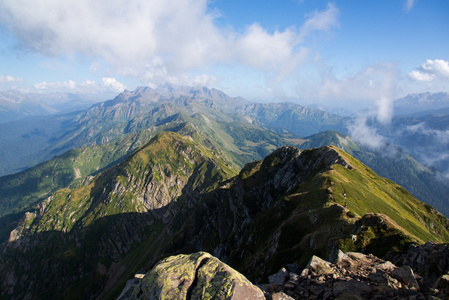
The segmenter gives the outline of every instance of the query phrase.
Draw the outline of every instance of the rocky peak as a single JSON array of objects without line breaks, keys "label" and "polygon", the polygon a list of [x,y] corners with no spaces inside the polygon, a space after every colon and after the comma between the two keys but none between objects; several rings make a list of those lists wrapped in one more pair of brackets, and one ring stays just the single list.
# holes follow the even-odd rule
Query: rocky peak
[{"label": "rocky peak", "polygon": [[392,262],[383,260],[371,254],[367,255],[359,252],[345,252],[339,251],[336,259],[332,262],[326,261],[317,256],[313,256],[305,268],[300,272],[295,264],[290,265],[286,268],[281,268],[278,273],[269,276],[269,283],[262,286],[268,292],[276,291],[285,293],[295,299],[369,299],[449,299],[449,278],[447,266],[438,272],[438,276],[430,277],[418,266],[412,267],[405,264],[419,256],[424,260],[429,257],[423,253],[432,253],[433,258],[447,263],[447,254],[441,254],[447,250],[447,245],[441,244],[428,243],[422,246],[412,246],[406,255],[402,256],[403,261],[393,264]]},{"label": "rocky peak", "polygon": [[[449,274],[445,271],[441,271],[438,278],[433,279],[430,287],[425,284],[430,278],[418,275],[420,269],[413,268],[405,264],[401,266],[381,259],[371,254],[365,254],[357,252],[345,252],[339,251],[335,260],[331,262],[314,255],[305,268],[301,270],[296,264],[288,264],[287,268],[283,267],[275,274],[268,277],[268,283],[258,285],[262,290],[252,284],[244,276],[209,254],[204,252],[169,257],[156,264],[149,272],[136,274],[134,278],[128,281],[119,299],[237,299],[271,299],[275,300],[308,299],[449,299]],[[411,247],[407,257],[411,254],[415,256],[430,252],[438,258],[445,259],[440,254],[447,250],[447,245],[429,243],[422,246]]]}]

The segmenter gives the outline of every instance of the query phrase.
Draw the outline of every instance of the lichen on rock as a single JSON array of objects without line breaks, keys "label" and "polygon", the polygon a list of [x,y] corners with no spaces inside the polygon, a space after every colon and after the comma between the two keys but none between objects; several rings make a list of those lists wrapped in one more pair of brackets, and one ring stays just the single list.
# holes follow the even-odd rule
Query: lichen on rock
[{"label": "lichen on rock", "polygon": [[205,252],[199,252],[188,255],[179,255],[169,257],[161,261],[143,277],[141,281],[137,280],[134,284],[127,285],[127,289],[120,295],[119,299],[261,299],[265,299],[264,294],[261,290],[250,282],[241,274],[211,255]]}]

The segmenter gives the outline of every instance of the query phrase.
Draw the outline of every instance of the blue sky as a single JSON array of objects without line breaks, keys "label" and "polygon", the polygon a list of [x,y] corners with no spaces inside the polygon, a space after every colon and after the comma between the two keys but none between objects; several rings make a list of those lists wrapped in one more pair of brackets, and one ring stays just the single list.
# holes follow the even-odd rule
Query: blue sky
[{"label": "blue sky", "polygon": [[110,97],[125,89],[131,90],[140,85],[156,86],[165,83],[192,85],[203,85],[220,89],[232,96],[240,96],[261,101],[290,99],[302,104],[322,103],[331,106],[376,106],[381,109],[384,104],[410,93],[449,91],[449,0],[376,0],[352,1],[286,0],[245,1],[205,0],[39,0],[1,0],[0,8],[0,91],[12,89],[28,92],[66,92],[95,94],[104,97]]}]

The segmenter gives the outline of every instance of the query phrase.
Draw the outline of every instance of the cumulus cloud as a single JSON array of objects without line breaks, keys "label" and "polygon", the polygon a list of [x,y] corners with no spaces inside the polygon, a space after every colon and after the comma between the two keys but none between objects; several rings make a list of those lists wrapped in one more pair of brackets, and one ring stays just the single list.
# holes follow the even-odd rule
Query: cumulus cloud
[{"label": "cumulus cloud", "polygon": [[[309,16],[303,26],[298,29],[293,28],[272,32],[265,29],[259,24],[250,24],[244,32],[238,32],[216,25],[217,14],[208,10],[208,0],[168,0],[164,1],[152,0],[99,0],[94,2],[87,0],[67,0],[63,1],[49,0],[36,1],[26,0],[5,0],[0,2],[0,19],[21,41],[23,46],[48,55],[73,55],[78,54],[104,58],[119,74],[135,76],[144,82],[161,81],[180,76],[181,81],[186,73],[211,64],[221,64],[238,61],[252,67],[282,75],[291,71],[307,56],[307,49],[301,46],[305,38],[316,31],[327,31],[338,25],[338,8],[330,3],[324,11],[318,11]],[[98,70],[97,66],[92,66],[92,70]]]},{"label": "cumulus cloud", "polygon": [[73,90],[76,88],[76,84],[74,81],[70,80],[69,81],[63,82],[58,82],[48,83],[44,81],[44,82],[37,83],[33,85],[34,88],[40,90],[54,89],[58,90],[63,89]]},{"label": "cumulus cloud", "polygon": [[90,94],[103,93],[118,93],[123,91],[126,87],[121,83],[114,78],[107,77],[103,77],[101,83],[99,84],[92,80],[85,80],[80,83],[76,83],[75,81],[71,80],[64,82],[53,82],[49,83],[44,81],[45,82],[40,82],[33,85],[34,88],[40,91],[57,91],[79,93],[86,93]]},{"label": "cumulus cloud", "polygon": [[408,75],[411,80],[418,81],[426,81],[428,82],[433,80],[434,79],[434,75],[432,74],[423,73],[419,71],[413,71],[408,74]]},{"label": "cumulus cloud", "polygon": [[23,81],[23,79],[19,78],[15,78],[11,76],[7,75],[3,75],[5,76],[0,76],[0,83],[15,83]]},{"label": "cumulus cloud", "polygon": [[115,78],[103,77],[102,80],[102,85],[105,87],[107,87],[113,90],[113,91],[120,92],[124,91],[126,87],[121,83],[116,80]]},{"label": "cumulus cloud", "polygon": [[418,69],[409,73],[408,75],[411,80],[418,81],[431,81],[437,78],[444,80],[449,80],[449,62],[439,59],[432,60],[428,59],[425,63],[421,65]]}]

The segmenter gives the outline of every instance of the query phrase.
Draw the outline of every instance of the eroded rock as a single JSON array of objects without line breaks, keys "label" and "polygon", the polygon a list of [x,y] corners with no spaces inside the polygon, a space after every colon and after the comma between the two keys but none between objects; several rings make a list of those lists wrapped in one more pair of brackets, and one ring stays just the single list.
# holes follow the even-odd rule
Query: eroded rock
[{"label": "eroded rock", "polygon": [[265,299],[264,293],[249,281],[241,274],[236,271],[216,258],[205,252],[199,252],[188,255],[180,255],[169,257],[161,261],[139,281],[135,279],[134,284],[129,284],[128,290],[123,292],[118,299],[232,299]]}]

